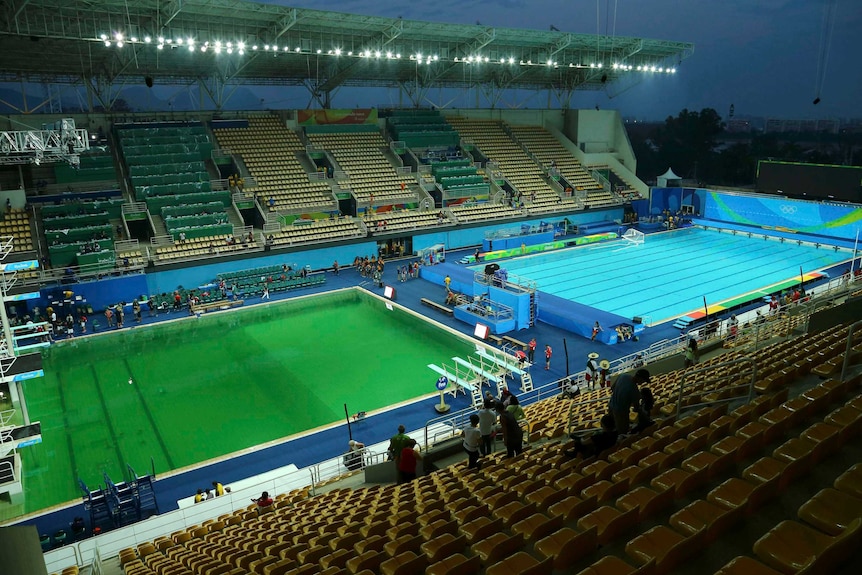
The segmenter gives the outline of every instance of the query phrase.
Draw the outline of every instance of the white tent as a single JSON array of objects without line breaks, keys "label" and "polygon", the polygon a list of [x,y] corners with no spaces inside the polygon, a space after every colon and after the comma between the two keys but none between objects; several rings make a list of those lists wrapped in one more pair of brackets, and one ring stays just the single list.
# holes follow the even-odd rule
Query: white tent
[{"label": "white tent", "polygon": [[672,168],[668,168],[668,170],[663,174],[657,177],[657,187],[661,188],[670,187],[679,187],[682,185],[682,181],[681,177],[677,175],[673,172]]}]

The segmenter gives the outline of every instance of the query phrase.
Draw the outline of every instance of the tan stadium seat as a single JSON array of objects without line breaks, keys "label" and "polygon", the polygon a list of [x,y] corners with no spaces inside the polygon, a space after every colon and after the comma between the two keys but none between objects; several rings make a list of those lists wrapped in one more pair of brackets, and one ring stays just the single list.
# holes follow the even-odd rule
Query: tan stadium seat
[{"label": "tan stadium seat", "polygon": [[703,545],[705,538],[705,531],[701,530],[690,536],[686,537],[663,525],[659,525],[634,538],[627,543],[625,549],[626,554],[633,558],[639,565],[645,565],[655,560],[655,574],[661,574],[667,573],[680,563],[698,552]]},{"label": "tan stadium seat", "polygon": [[807,567],[812,573],[832,573],[853,554],[862,542],[862,518],[857,517],[840,536],[831,537],[795,521],[782,521],[754,543],[754,550],[759,559],[771,567],[786,573],[795,573]]},{"label": "tan stadium seat", "polygon": [[837,536],[843,533],[855,519],[862,517],[862,499],[853,496],[831,488],[821,490],[799,508],[798,513],[799,518],[828,535]]},{"label": "tan stadium seat", "polygon": [[754,559],[744,556],[738,556],[717,571],[715,575],[784,575],[779,571],[775,570]]},{"label": "tan stadium seat", "polygon": [[707,544],[715,540],[722,534],[743,518],[745,511],[744,507],[729,509],[701,500],[696,500],[670,516],[669,524],[681,533],[692,535],[700,531],[705,531],[705,543]]},{"label": "tan stadium seat", "polygon": [[582,532],[578,532],[568,527],[558,530],[543,538],[535,543],[535,549],[543,556],[554,560],[553,566],[554,570],[568,570],[578,561],[592,552],[598,547],[597,529],[593,527]]}]

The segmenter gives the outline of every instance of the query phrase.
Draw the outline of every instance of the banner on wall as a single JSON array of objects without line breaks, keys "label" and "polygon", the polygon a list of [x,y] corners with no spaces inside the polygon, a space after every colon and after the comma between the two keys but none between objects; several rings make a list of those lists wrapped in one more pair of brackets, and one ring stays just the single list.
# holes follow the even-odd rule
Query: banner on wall
[{"label": "banner on wall", "polygon": [[302,126],[321,125],[342,125],[365,124],[376,124],[378,120],[378,112],[376,108],[370,109],[340,109],[318,110],[298,110],[297,115],[298,124]]},{"label": "banner on wall", "polygon": [[862,208],[852,205],[845,205],[779,198],[764,198],[707,192],[705,215],[708,219],[786,231],[791,231],[852,240],[862,225]]}]

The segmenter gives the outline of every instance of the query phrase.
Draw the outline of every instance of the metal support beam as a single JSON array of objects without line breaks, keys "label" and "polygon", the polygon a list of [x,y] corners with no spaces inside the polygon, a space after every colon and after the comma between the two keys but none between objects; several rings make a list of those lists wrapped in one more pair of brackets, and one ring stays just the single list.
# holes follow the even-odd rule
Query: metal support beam
[{"label": "metal support beam", "polygon": [[[392,24],[380,32],[369,40],[369,44],[366,49],[374,51],[383,49],[402,34],[403,30],[403,21],[399,19]],[[344,65],[320,87],[321,91],[328,92],[341,84],[349,77],[351,72],[362,60],[360,59],[351,59]]]}]

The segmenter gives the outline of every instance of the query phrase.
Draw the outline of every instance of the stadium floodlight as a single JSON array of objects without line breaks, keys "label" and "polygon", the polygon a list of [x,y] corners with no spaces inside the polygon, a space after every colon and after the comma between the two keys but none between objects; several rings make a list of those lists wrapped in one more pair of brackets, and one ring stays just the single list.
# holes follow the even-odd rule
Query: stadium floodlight
[{"label": "stadium floodlight", "polygon": [[348,51],[347,55],[349,56],[353,56],[353,52],[352,51]]},{"label": "stadium floodlight", "polygon": [[[300,53],[301,51],[301,47],[296,47],[295,50],[296,53]],[[287,51],[288,49],[285,45],[284,51]]]},{"label": "stadium floodlight", "polygon": [[138,42],[138,38],[134,36],[133,35],[130,39],[130,40],[132,43],[136,43]]},{"label": "stadium floodlight", "polygon": [[144,37],[144,41],[147,45],[148,44],[152,42],[152,40],[151,36],[148,35]]},{"label": "stadium floodlight", "polygon": [[179,37],[173,42],[178,45],[182,45],[183,43],[183,39],[180,37]]},{"label": "stadium floodlight", "polygon": [[120,32],[116,32],[114,36],[117,41],[123,41],[124,39],[124,35]]},{"label": "stadium floodlight", "polygon": [[116,44],[118,48],[122,48],[124,46],[124,42],[122,41],[118,41]]},{"label": "stadium floodlight", "polygon": [[100,36],[100,38],[103,42],[104,41],[108,39],[108,36],[104,33],[103,32]]},{"label": "stadium floodlight", "polygon": [[322,52],[322,49],[318,49],[317,48],[316,52],[319,56]]},{"label": "stadium floodlight", "polygon": [[439,56],[438,55],[434,55],[433,58],[434,61],[438,61],[439,60]]},{"label": "stadium floodlight", "polygon": [[227,42],[226,45],[227,48],[233,48],[233,43],[231,42]]},{"label": "stadium floodlight", "polygon": [[514,62],[515,62],[513,57],[511,57],[508,59],[508,63],[510,64],[514,64]]},{"label": "stadium floodlight", "polygon": [[245,48],[245,43],[243,42],[238,42],[237,44],[237,48],[241,50],[244,50]]},{"label": "stadium floodlight", "polygon": [[603,63],[599,62],[597,65],[597,66],[600,70],[603,66]]},{"label": "stadium floodlight", "polygon": [[163,50],[164,44],[158,44],[157,49],[159,50]]},{"label": "stadium floodlight", "polygon": [[548,61],[547,59],[547,66],[551,66],[553,65],[553,61],[549,59]]},{"label": "stadium floodlight", "polygon": [[106,47],[110,47],[111,46],[111,42],[109,40],[105,40],[104,43],[104,44]]},{"label": "stadium floodlight", "polygon": [[335,49],[335,54],[336,56],[340,56],[342,52],[340,48],[336,48],[338,49]]},{"label": "stadium floodlight", "polygon": [[258,50],[258,45],[254,44],[252,47],[253,52]]},{"label": "stadium floodlight", "polygon": [[375,58],[380,58],[381,54],[382,53],[378,50],[379,51],[375,51]]},{"label": "stadium floodlight", "polygon": [[228,54],[232,54],[233,53],[233,49],[234,48],[230,47],[226,49],[226,51]]}]

